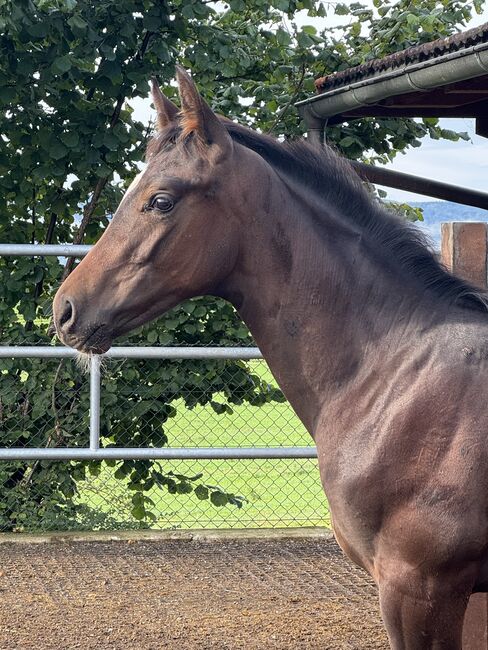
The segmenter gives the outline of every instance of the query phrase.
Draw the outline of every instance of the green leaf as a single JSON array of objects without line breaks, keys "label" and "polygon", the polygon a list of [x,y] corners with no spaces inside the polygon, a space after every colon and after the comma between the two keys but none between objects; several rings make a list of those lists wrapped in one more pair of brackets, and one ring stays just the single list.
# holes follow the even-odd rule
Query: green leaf
[{"label": "green leaf", "polygon": [[210,496],[210,500],[212,504],[218,507],[221,507],[227,505],[229,501],[228,497],[225,493],[218,491],[213,491]]},{"label": "green leaf", "polygon": [[132,508],[131,513],[132,517],[137,520],[143,520],[146,516],[146,511],[144,507],[145,506],[139,505]]},{"label": "green leaf", "polygon": [[210,404],[215,413],[220,414],[222,414],[226,412],[226,405],[224,404],[219,403],[212,400]]},{"label": "green leaf", "polygon": [[177,492],[180,494],[188,494],[192,492],[193,492],[193,488],[190,483],[186,482],[181,482],[177,484]]},{"label": "green leaf", "polygon": [[16,95],[16,89],[12,86],[0,86],[0,100],[4,103],[9,103],[11,102],[15,99]]},{"label": "green leaf", "polygon": [[409,13],[407,16],[407,23],[412,26],[416,26],[419,25],[420,21],[419,17],[415,14],[413,13]]},{"label": "green leaf", "polygon": [[207,487],[203,485],[199,485],[195,488],[194,492],[198,499],[201,500],[208,500],[209,496],[209,491]]},{"label": "green leaf", "polygon": [[79,136],[77,132],[72,131],[68,132],[65,132],[60,135],[60,139],[67,147],[72,148],[76,148],[79,143]]},{"label": "green leaf", "polygon": [[299,46],[303,48],[308,48],[312,47],[316,44],[315,43],[312,39],[309,34],[303,31],[297,34],[297,41]]},{"label": "green leaf", "polygon": [[68,151],[67,147],[59,140],[54,140],[50,143],[49,152],[52,158],[56,160],[60,159],[66,155]]},{"label": "green leaf", "polygon": [[54,74],[63,74],[71,69],[71,64],[70,57],[67,55],[56,58],[51,66],[51,69]]},{"label": "green leaf", "polygon": [[348,15],[349,13],[349,9],[346,4],[342,3],[339,3],[336,5],[334,10],[336,15]]},{"label": "green leaf", "polygon": [[280,28],[279,28],[276,33],[276,37],[279,44],[283,46],[288,46],[291,42],[291,38],[289,34],[284,29]]},{"label": "green leaf", "polygon": [[69,18],[67,22],[73,30],[75,34],[84,33],[88,27],[88,23],[77,13]]},{"label": "green leaf", "polygon": [[289,0],[273,0],[272,4],[278,9],[286,13],[290,10],[290,4]]},{"label": "green leaf", "polygon": [[99,73],[100,74],[108,78],[112,81],[114,81],[121,78],[121,69],[120,65],[116,60],[112,61],[108,60],[103,63],[100,68]]},{"label": "green leaf", "polygon": [[30,23],[26,28],[28,33],[36,38],[42,38],[48,35],[48,29],[46,24],[42,22]]}]

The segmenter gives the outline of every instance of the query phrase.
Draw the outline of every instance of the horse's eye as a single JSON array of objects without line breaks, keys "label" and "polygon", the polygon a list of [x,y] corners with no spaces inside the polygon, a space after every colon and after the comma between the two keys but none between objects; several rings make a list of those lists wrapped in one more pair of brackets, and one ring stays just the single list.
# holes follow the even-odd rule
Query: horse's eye
[{"label": "horse's eye", "polygon": [[151,199],[147,205],[148,209],[155,209],[162,212],[168,212],[172,210],[174,206],[174,202],[172,198],[165,194],[155,194]]}]

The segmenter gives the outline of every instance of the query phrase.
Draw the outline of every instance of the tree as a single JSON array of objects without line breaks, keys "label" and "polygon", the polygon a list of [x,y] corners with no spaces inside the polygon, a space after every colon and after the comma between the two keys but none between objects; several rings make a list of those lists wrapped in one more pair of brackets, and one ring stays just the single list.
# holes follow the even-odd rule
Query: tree
[{"label": "tree", "polygon": [[[2,138],[0,152],[0,241],[16,243],[96,242],[137,170],[152,129],[134,119],[130,101],[148,94],[147,80],[155,74],[171,96],[175,60],[191,68],[201,90],[218,112],[286,139],[304,132],[292,104],[313,92],[313,78],[452,32],[483,6],[482,0],[400,0],[396,2],[374,1],[375,11],[360,4],[282,0],[233,0],[224,6],[202,0],[0,0],[0,117]],[[218,414],[245,400],[255,404],[282,398],[281,393],[252,374],[245,363],[212,361],[204,363],[150,364],[118,368],[111,382],[106,381],[102,431],[106,444],[165,444],[164,423],[174,414],[174,402],[182,396],[187,406],[210,403]],[[78,371],[68,362],[56,363],[51,374],[40,360],[5,361],[1,362],[0,441],[1,446],[82,444],[87,430],[87,397]],[[99,472],[99,463],[50,464],[3,463],[0,467],[0,528],[72,525],[78,515],[72,498],[87,472]],[[0,259],[0,325],[3,343],[50,343],[48,328],[52,294],[73,263],[35,257]],[[216,299],[189,301],[166,317],[126,338],[130,344],[249,344],[250,337],[230,306]],[[436,120],[364,119],[329,130],[329,139],[349,157],[384,161],[410,146],[418,146],[423,135],[456,139],[460,135],[441,129]],[[206,489],[203,477],[172,476],[151,462],[126,462],[114,464],[112,472],[133,490],[133,517],[144,521],[151,517],[151,504],[145,493],[155,484],[174,492],[197,490],[197,496],[240,505],[240,499],[216,488]],[[298,11],[307,11],[311,21],[322,18],[320,26],[296,24]],[[344,16],[345,26],[332,30],[327,27],[327,15]]]}]

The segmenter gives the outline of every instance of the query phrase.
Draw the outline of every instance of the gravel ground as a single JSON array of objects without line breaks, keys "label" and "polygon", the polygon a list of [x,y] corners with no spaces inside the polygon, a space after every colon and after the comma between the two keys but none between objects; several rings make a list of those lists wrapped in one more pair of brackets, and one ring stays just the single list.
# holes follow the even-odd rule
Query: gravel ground
[{"label": "gravel ground", "polygon": [[131,650],[253,649],[387,650],[388,644],[380,620],[375,587],[367,575],[348,562],[334,542],[326,539],[255,540],[116,542],[62,542],[38,544],[0,544],[0,650]]}]

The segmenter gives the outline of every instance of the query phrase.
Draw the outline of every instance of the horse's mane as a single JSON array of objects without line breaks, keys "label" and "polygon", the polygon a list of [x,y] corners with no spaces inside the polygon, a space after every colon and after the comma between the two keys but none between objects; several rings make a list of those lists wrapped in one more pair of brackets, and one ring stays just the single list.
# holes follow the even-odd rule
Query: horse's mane
[{"label": "horse's mane", "polygon": [[[365,233],[383,256],[397,263],[412,277],[416,277],[425,287],[437,296],[462,307],[484,312],[488,312],[488,293],[453,275],[438,261],[425,236],[417,227],[385,208],[366,191],[359,177],[348,161],[336,153],[331,147],[314,145],[303,139],[282,142],[268,135],[264,135],[223,118],[223,122],[233,141],[254,151],[275,168],[298,181],[336,209]],[[148,146],[149,156],[178,141],[179,127],[174,125],[154,139]]]}]

